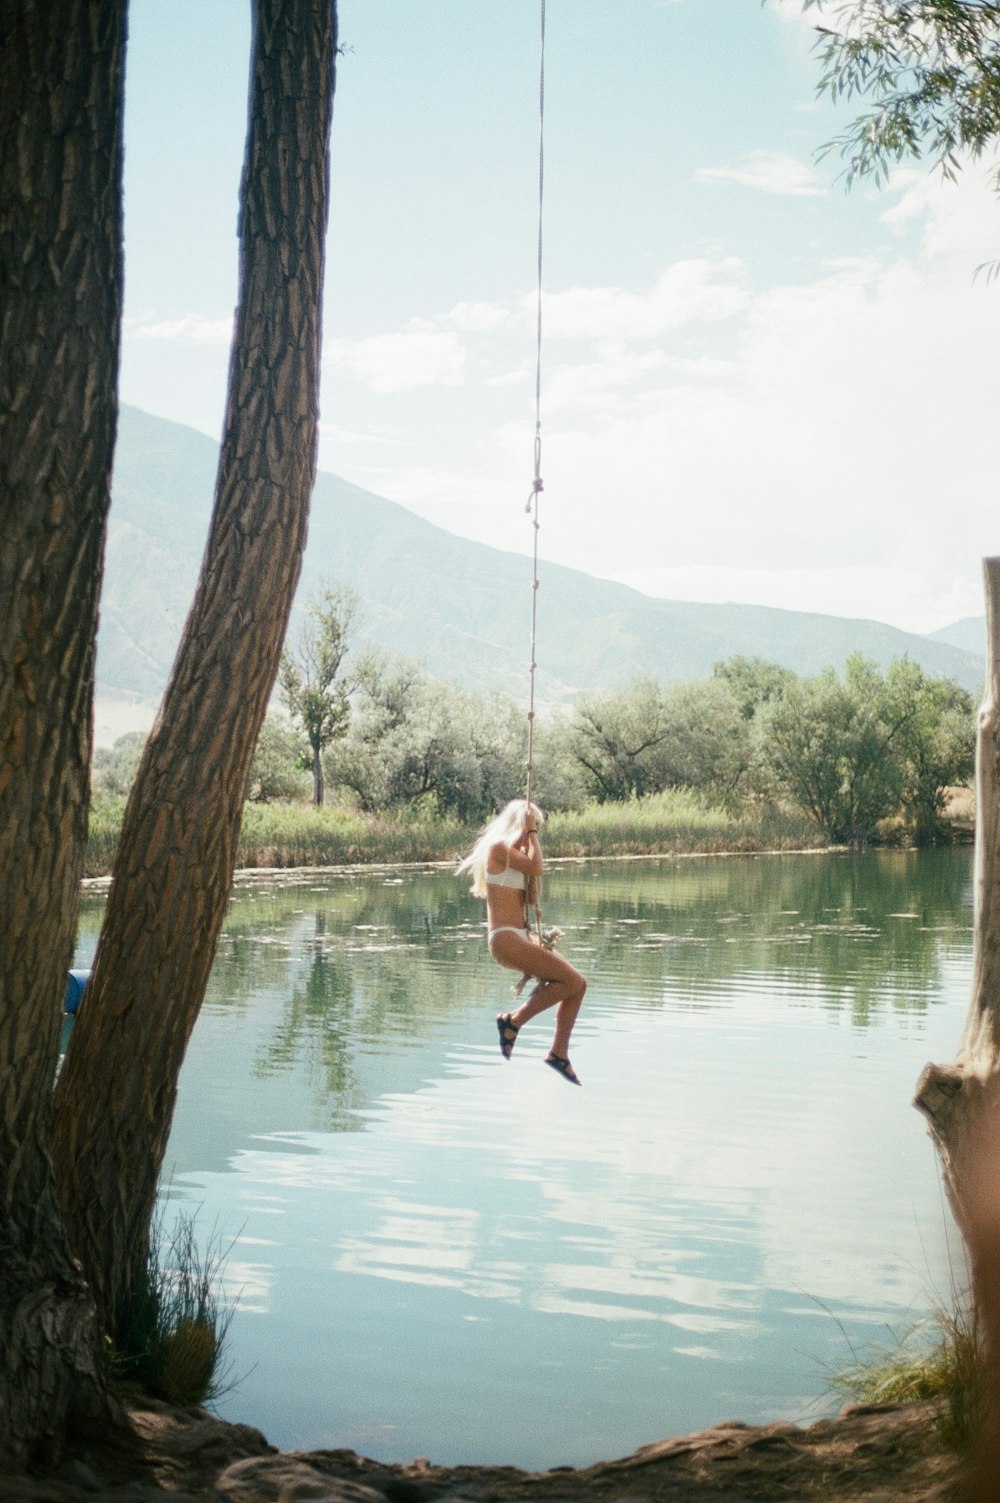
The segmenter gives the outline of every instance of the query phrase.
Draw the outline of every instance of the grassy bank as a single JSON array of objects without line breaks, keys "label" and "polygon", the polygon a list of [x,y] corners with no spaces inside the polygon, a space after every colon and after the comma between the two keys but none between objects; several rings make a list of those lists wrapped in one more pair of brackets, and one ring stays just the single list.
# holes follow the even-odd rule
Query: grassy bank
[{"label": "grassy bank", "polygon": [[[625,804],[590,805],[583,810],[551,815],[545,826],[545,851],[549,857],[607,856],[738,852],[793,849],[826,844],[816,827],[802,815],[780,810],[734,814],[704,806],[691,793],[676,791]],[[477,829],[452,820],[363,815],[335,808],[314,809],[310,806],[248,804],[245,811],[238,858],[239,867],[292,867],[438,861],[451,861],[471,845]],[[92,804],[85,876],[98,877],[110,873],[124,810],[124,801],[99,798]]]},{"label": "grassy bank", "polygon": [[968,1451],[976,1441],[984,1421],[987,1398],[985,1359],[978,1321],[970,1293],[953,1291],[951,1306],[938,1308],[933,1317],[905,1335],[895,1350],[857,1361],[832,1379],[831,1388],[847,1399],[865,1404],[902,1404],[932,1401],[938,1406],[938,1425],[945,1444],[958,1451]]}]

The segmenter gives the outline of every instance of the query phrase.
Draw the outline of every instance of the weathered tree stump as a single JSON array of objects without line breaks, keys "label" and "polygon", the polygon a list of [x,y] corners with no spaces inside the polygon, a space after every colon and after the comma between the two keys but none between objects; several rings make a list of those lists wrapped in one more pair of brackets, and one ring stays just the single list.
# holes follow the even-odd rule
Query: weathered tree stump
[{"label": "weathered tree stump", "polygon": [[957,1056],[949,1065],[927,1064],[919,1079],[914,1103],[926,1119],[940,1159],[946,1193],[965,1242],[971,1278],[973,1310],[980,1341],[983,1408],[977,1470],[970,1482],[970,1503],[984,1503],[996,1497],[996,1479],[1000,1471],[1000,1183],[1000,847],[1000,557],[984,560],[987,630],[986,684],[979,713],[976,758],[976,815],[974,873],[974,954],[970,1004]]},{"label": "weathered tree stump", "polygon": [[983,1213],[981,1180],[992,1171],[993,1148],[1000,1125],[1000,557],[984,560],[987,625],[987,665],[984,697],[979,711],[976,763],[976,826],[974,872],[974,963],[970,1005],[957,1056],[951,1064],[927,1064],[918,1082],[914,1104],[924,1115],[940,1157],[946,1190],[960,1228],[968,1236],[970,1214],[977,1222]]}]

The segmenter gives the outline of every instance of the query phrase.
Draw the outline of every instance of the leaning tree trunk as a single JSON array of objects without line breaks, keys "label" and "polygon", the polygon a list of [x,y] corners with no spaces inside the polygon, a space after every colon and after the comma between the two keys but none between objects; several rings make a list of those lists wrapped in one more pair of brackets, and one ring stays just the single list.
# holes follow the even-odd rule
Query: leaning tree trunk
[{"label": "leaning tree trunk", "polygon": [[976,838],[974,876],[974,940],[972,992],[959,1052],[951,1064],[926,1066],[918,1082],[915,1104],[925,1116],[940,1159],[945,1188],[968,1252],[983,1363],[981,1427],[969,1493],[970,1503],[994,1499],[1000,1455],[1000,1137],[1000,558],[985,559],[987,646],[986,688],[979,714],[976,760]]},{"label": "leaning tree trunk", "polygon": [[979,713],[976,765],[976,836],[974,878],[974,949],[972,995],[957,1058],[947,1065],[926,1065],[918,1083],[915,1104],[926,1118],[941,1161],[946,1191],[960,1228],[968,1234],[970,1219],[976,1220],[981,1212],[979,1187],[985,1170],[982,1158],[989,1144],[991,1158],[995,1156],[996,1128],[1000,1111],[1000,557],[985,560],[987,639],[986,689]]},{"label": "leaning tree trunk", "polygon": [[49,1157],[52,1095],[67,971],[72,959],[86,831],[96,624],[114,440],[121,290],[121,126],[124,5],[111,0],[25,2],[4,7],[0,25],[0,548],[0,1284],[0,1470],[15,1469],[37,1457],[53,1458],[77,1429],[95,1430],[110,1419],[93,1302],[68,1248]]},{"label": "leaning tree trunk", "polygon": [[241,193],[240,293],[229,378],[228,406],[210,532],[199,584],[164,698],[128,804],[94,971],[56,1094],[55,1158],[72,1237],[110,1332],[120,1336],[127,1322],[130,1290],[145,1264],[149,1227],[186,1044],[201,1005],[229,897],[250,764],[275,677],[301,562],[315,468],[321,305],[336,34],[334,0],[256,0],[249,125]]}]

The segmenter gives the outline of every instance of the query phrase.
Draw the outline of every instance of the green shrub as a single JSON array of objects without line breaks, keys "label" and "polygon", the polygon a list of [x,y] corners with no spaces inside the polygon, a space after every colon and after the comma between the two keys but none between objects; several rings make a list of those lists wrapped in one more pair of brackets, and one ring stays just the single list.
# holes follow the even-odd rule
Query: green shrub
[{"label": "green shrub", "polygon": [[133,781],[148,737],[146,731],[127,733],[117,738],[111,748],[102,746],[95,748],[92,763],[92,786],[94,793],[114,798],[127,797]]},{"label": "green shrub", "polygon": [[96,877],[109,874],[112,868],[120,835],[126,800],[124,796],[96,795],[92,798],[89,813],[88,836],[84,865],[84,877]]}]

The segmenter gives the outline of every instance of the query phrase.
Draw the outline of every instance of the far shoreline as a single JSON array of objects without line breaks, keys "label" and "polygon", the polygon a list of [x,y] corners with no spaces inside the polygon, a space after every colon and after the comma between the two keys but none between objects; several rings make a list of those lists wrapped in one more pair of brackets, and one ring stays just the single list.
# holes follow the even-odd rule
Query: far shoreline
[{"label": "far shoreline", "polygon": [[[756,859],[777,857],[843,855],[862,849],[841,845],[821,845],[789,848],[734,849],[606,853],[547,857],[547,868],[617,862],[648,862],[669,860]],[[449,872],[454,870],[460,857],[449,860],[393,860],[315,864],[296,866],[289,865],[236,867],[233,876],[233,888],[245,882],[286,877],[314,878],[319,874],[344,875],[396,870]],[[114,875],[109,873],[81,878],[81,891],[98,891],[110,887]],[[864,851],[918,851],[918,846],[867,846]]]}]

